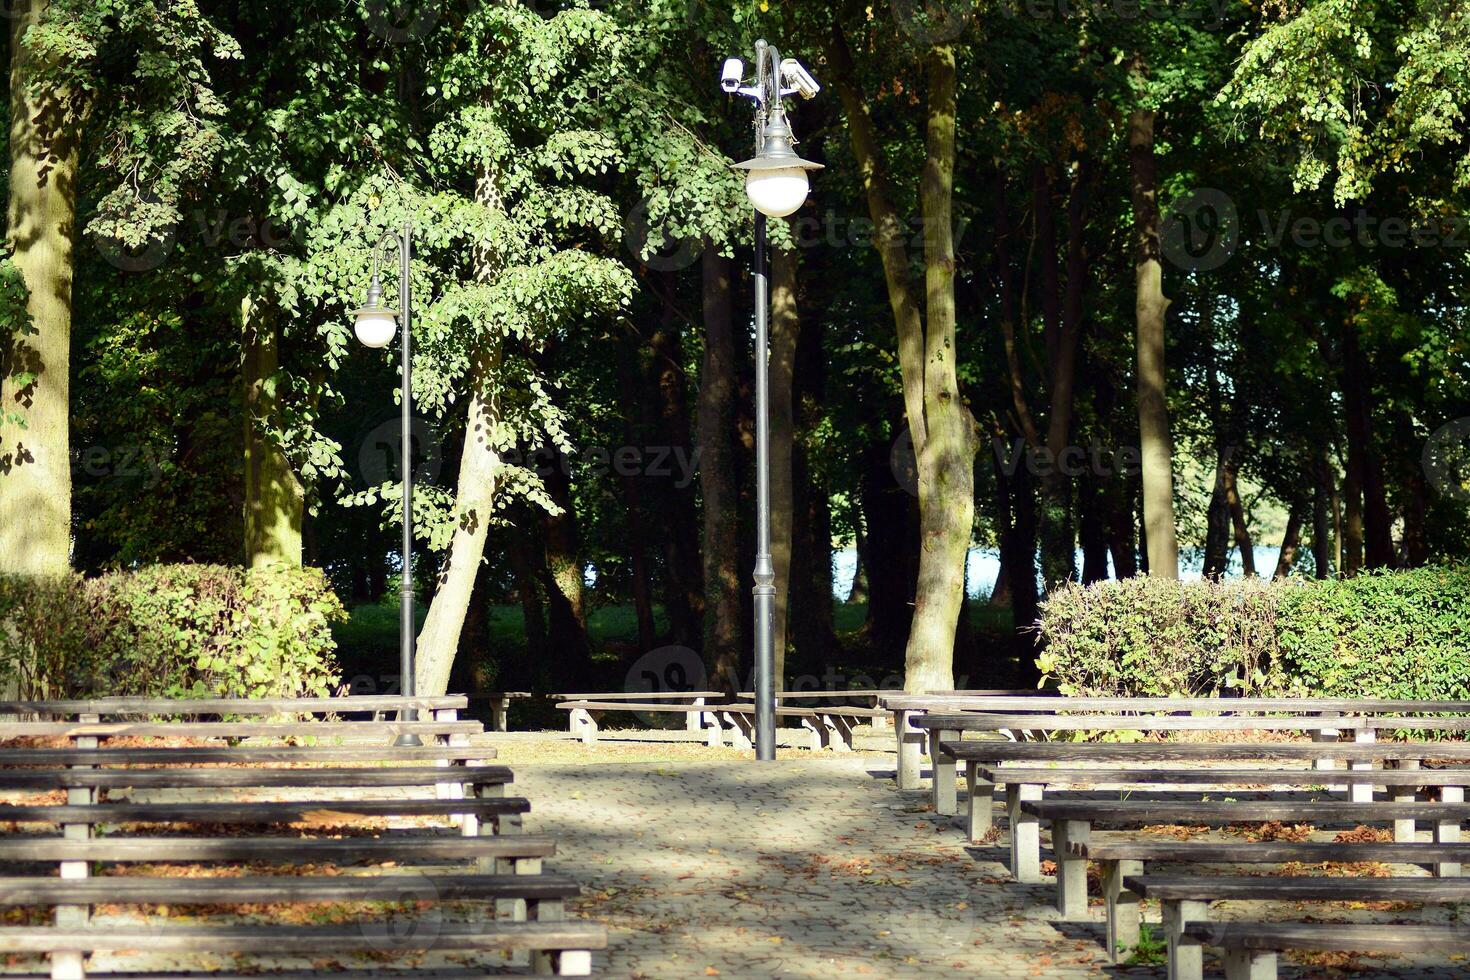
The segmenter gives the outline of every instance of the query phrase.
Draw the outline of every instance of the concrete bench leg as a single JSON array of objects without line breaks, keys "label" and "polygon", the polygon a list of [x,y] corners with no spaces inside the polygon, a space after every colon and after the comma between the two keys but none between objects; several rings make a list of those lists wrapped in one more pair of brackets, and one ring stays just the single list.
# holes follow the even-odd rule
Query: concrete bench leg
[{"label": "concrete bench leg", "polygon": [[979,773],[980,767],[978,763],[968,762],[964,764],[967,788],[967,837],[972,842],[979,842],[989,835],[993,826],[993,813],[995,784],[980,778]]},{"label": "concrete bench leg", "polygon": [[[52,980],[82,980],[85,976],[85,952],[79,951],[55,951],[50,954]],[[58,928],[67,929],[85,928],[90,920],[91,907],[84,905],[60,905],[55,908],[54,923]],[[90,877],[90,863],[85,861],[62,861],[59,865],[59,876],[64,879],[84,879]],[[97,803],[97,791],[90,788],[69,788],[66,792],[68,805],[90,805]],[[63,838],[70,840],[87,840],[93,836],[92,824],[61,824]],[[71,741],[76,749],[96,749],[100,740],[92,736],[77,736]],[[79,716],[80,723],[97,723],[101,716],[84,714]],[[80,766],[72,768],[96,768],[89,766]]]},{"label": "concrete bench leg", "polygon": [[1042,797],[1043,787],[1039,784],[1007,784],[1007,811],[1010,839],[1010,870],[1014,878],[1020,883],[1035,883],[1040,881],[1040,846],[1039,821],[1037,817],[1022,811],[1021,804],[1027,801],[1039,801]]},{"label": "concrete bench leg", "polygon": [[1071,848],[1072,843],[1086,844],[1090,837],[1090,823],[1086,821],[1067,820],[1054,822],[1052,831],[1053,857],[1057,867],[1057,908],[1064,919],[1073,920],[1085,917],[1087,912],[1087,879],[1088,859],[1072,855]]},{"label": "concrete bench leg", "polygon": [[[1350,796],[1351,802],[1371,803],[1373,799],[1374,786],[1370,783],[1351,786]],[[1376,731],[1372,729],[1360,728],[1355,731],[1355,742],[1359,744],[1373,744],[1376,740]],[[1365,760],[1352,762],[1350,768],[1355,771],[1370,771],[1375,767],[1372,761]]]},{"label": "concrete bench leg", "polygon": [[742,751],[752,751],[754,747],[753,738],[753,725],[751,719],[742,713],[730,712],[725,712],[721,715],[728,726],[731,746]]},{"label": "concrete bench leg", "polygon": [[[690,732],[700,732],[702,724],[702,712],[691,712],[686,715],[686,730]],[[702,707],[706,703],[703,697],[691,698],[690,705]]]},{"label": "concrete bench leg", "polygon": [[491,731],[498,732],[508,732],[508,699],[504,697],[494,697],[490,699],[491,717]]},{"label": "concrete bench leg", "polygon": [[802,728],[808,732],[810,738],[809,747],[814,752],[818,751],[829,746],[831,739],[830,733],[826,726],[821,723],[821,719],[814,719],[802,716],[799,720]]},{"label": "concrete bench leg", "polygon": [[1276,951],[1244,949],[1228,949],[1224,954],[1226,980],[1274,980],[1278,977],[1277,966],[1277,956]]},{"label": "concrete bench leg", "polygon": [[[1435,843],[1458,843],[1461,839],[1461,830],[1460,821],[1456,819],[1436,821],[1434,832]],[[1463,803],[1465,798],[1465,788],[1458,786],[1445,786],[1440,788],[1439,795],[1441,802],[1452,803]],[[1457,862],[1441,862],[1434,865],[1434,874],[1439,877],[1459,877],[1462,873],[1461,864]]]},{"label": "concrete bench leg", "polygon": [[1139,895],[1127,889],[1123,883],[1126,876],[1143,874],[1143,862],[1136,860],[1107,860],[1102,865],[1102,884],[1107,906],[1107,929],[1106,938],[1109,960],[1115,963],[1130,955],[1138,946],[1141,936],[1141,912]]},{"label": "concrete bench leg", "polygon": [[597,741],[598,725],[591,713],[585,709],[578,708],[569,710],[569,730],[585,744],[593,744]]},{"label": "concrete bench leg", "polygon": [[[591,952],[586,950],[564,950],[560,951],[536,951],[532,953],[531,960],[533,970],[536,975],[586,976],[591,975]],[[536,903],[536,921],[563,921],[565,917],[564,902],[547,900]]]},{"label": "concrete bench leg", "polygon": [[1183,928],[1186,923],[1206,921],[1207,917],[1208,903],[1196,901],[1182,901],[1168,900],[1163,903],[1164,925],[1168,942],[1168,977],[1172,980],[1202,980],[1203,950],[1199,943],[1183,935]]},{"label": "concrete bench leg", "polygon": [[[1395,819],[1394,824],[1394,841],[1399,842],[1412,842],[1416,840],[1416,825],[1414,819]],[[1397,803],[1411,803],[1416,801],[1416,786],[1397,786],[1392,789],[1391,799]],[[1395,766],[1396,770],[1411,770],[1418,769],[1420,765],[1420,760],[1398,760]]]},{"label": "concrete bench leg", "polygon": [[834,752],[843,753],[851,753],[854,749],[854,738],[853,723],[850,717],[822,714],[819,719],[827,734],[826,740],[828,745]]},{"label": "concrete bench leg", "polygon": [[945,755],[940,751],[940,745],[945,742],[958,740],[960,733],[936,730],[930,730],[929,735],[929,753],[931,761],[932,781],[932,801],[936,813],[942,815],[955,815],[958,811],[956,784],[956,763],[953,758]]},{"label": "concrete bench leg", "polygon": [[897,747],[897,757],[896,776],[899,790],[912,790],[920,787],[920,771],[925,735],[923,731],[912,727],[911,721],[915,713],[908,711],[894,711],[894,728]]},{"label": "concrete bench leg", "polygon": [[724,741],[722,727],[716,714],[712,712],[702,712],[698,716],[705,735],[706,747],[716,748],[723,747]]}]

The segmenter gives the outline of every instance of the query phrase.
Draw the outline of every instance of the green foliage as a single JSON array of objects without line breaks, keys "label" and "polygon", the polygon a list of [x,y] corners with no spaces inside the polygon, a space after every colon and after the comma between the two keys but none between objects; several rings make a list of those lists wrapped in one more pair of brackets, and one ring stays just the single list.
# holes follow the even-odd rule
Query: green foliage
[{"label": "green foliage", "polygon": [[1206,696],[1228,686],[1257,692],[1265,685],[1276,641],[1277,595],[1280,587],[1254,578],[1183,583],[1145,576],[1084,586],[1069,585],[1057,590],[1044,605],[1039,627],[1047,645],[1037,664],[1045,678],[1056,680],[1064,692],[1071,695]]},{"label": "green foliage", "polygon": [[1209,696],[1230,689],[1249,695],[1458,699],[1470,694],[1470,568],[1432,567],[1408,571],[1381,571],[1349,579],[1264,581],[1253,579],[1180,583],[1147,577],[1060,589],[1044,606],[1039,627],[1048,647],[1037,661],[1041,671],[1067,694],[1113,696]]},{"label": "green foliage", "polygon": [[319,569],[273,566],[254,570],[208,565],[159,565],[87,579],[77,575],[43,578],[0,576],[0,681],[24,698],[125,695],[183,697],[277,697],[330,695],[339,682],[331,624],[345,618],[345,611]]},{"label": "green foliage", "polygon": [[1346,580],[1331,580],[1281,591],[1278,640],[1289,686],[1283,693],[1345,697],[1366,696],[1413,699],[1459,699],[1470,697],[1470,572],[1463,568],[1430,568],[1409,571],[1372,573]]}]

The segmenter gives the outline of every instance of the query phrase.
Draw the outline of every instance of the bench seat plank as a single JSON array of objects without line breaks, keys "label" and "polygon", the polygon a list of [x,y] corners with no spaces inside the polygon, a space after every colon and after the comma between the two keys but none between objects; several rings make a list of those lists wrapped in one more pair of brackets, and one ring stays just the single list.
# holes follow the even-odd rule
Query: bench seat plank
[{"label": "bench seat plank", "polygon": [[103,715],[157,715],[164,716],[209,714],[264,715],[287,713],[309,713],[313,714],[398,711],[407,708],[421,710],[462,710],[468,707],[468,698],[463,695],[424,696],[372,695],[347,695],[330,697],[285,698],[209,698],[193,699],[134,697],[121,696],[91,699],[21,700],[0,700],[0,714]]},{"label": "bench seat plank", "polygon": [[1430,718],[1381,720],[1366,718],[1345,718],[1304,715],[1291,716],[1099,715],[1009,714],[976,713],[955,715],[931,713],[919,716],[913,720],[914,727],[932,731],[992,731],[1015,730],[1053,731],[1115,730],[1164,731],[1202,730],[1215,731],[1307,731],[1386,727],[1461,728],[1470,726],[1470,719],[1444,719]]},{"label": "bench seat plank", "polygon": [[551,857],[556,853],[555,838],[541,834],[511,834],[475,837],[293,838],[259,837],[221,837],[209,838],[112,836],[86,840],[33,836],[0,836],[0,862],[57,861],[180,863],[219,861],[260,861],[277,863],[434,860],[456,861],[483,858]]},{"label": "bench seat plank", "polygon": [[379,930],[360,922],[323,926],[125,926],[72,928],[64,927],[0,927],[0,953],[40,953],[79,950],[131,950],[155,952],[255,953],[272,955],[311,954],[327,951],[354,952],[457,950],[573,950],[604,949],[607,935],[602,925],[575,921],[506,922],[481,920],[472,922],[436,922],[431,929],[394,929],[384,922]]},{"label": "bench seat plank", "polygon": [[1433,821],[1470,819],[1470,803],[1309,801],[1189,802],[1042,800],[1021,803],[1022,810],[1041,819],[1083,821],[1115,825],[1162,824],[1245,824],[1272,821],[1365,823],[1401,819]]},{"label": "bench seat plank", "polygon": [[1413,924],[1194,922],[1184,926],[1184,934],[1199,942],[1219,947],[1265,950],[1299,950],[1377,952],[1423,952],[1470,953],[1470,927],[1463,925],[1423,925]]},{"label": "bench seat plank", "polygon": [[1277,864],[1291,862],[1311,864],[1327,863],[1380,862],[1394,864],[1470,861],[1470,843],[1299,841],[1238,842],[1164,841],[1128,839],[1108,840],[1093,838],[1087,842],[1070,844],[1071,854],[1096,861],[1192,862],[1203,864]]},{"label": "bench seat plank", "polygon": [[84,788],[113,789],[284,787],[350,788],[357,787],[406,787],[451,782],[485,785],[511,783],[513,772],[506,766],[465,766],[461,767],[431,767],[284,769],[241,768],[89,769],[36,769],[0,770],[0,788],[35,789]]},{"label": "bench seat plank", "polygon": [[[1336,711],[1353,714],[1386,713],[1430,714],[1441,713],[1470,713],[1470,700],[1409,700],[1362,698],[1204,698],[1066,697],[1061,699],[1070,710],[1111,712],[1122,711],[1199,711],[1229,713],[1258,712],[1289,712],[1310,713]],[[903,695],[883,698],[883,705],[892,710],[963,711],[1002,712],[1038,708],[1038,694],[1011,696],[968,695],[939,692],[931,695]],[[1056,702],[1045,706],[1042,710],[1059,711]]]},{"label": "bench seat plank", "polygon": [[1349,877],[1287,877],[1176,875],[1140,875],[1124,877],[1124,886],[1143,897],[1163,901],[1194,901],[1205,902],[1237,900],[1322,901],[1391,901],[1450,903],[1470,900],[1470,880],[1462,878],[1398,877],[1353,878]]},{"label": "bench seat plank", "polygon": [[1248,786],[1319,786],[1329,784],[1364,784],[1394,786],[1470,786],[1470,769],[1296,770],[1229,770],[1207,769],[1167,770],[1133,769],[1035,769],[1012,767],[983,766],[981,772],[986,779],[996,784],[1076,785],[1082,784]]},{"label": "bench seat plank", "polygon": [[238,738],[259,737],[324,737],[396,735],[411,733],[421,735],[473,735],[483,732],[483,725],[473,721],[310,721],[306,722],[116,722],[20,722],[0,723],[0,738],[41,737],[53,736],[107,738],[120,737]]},{"label": "bench seat plank", "polygon": [[561,874],[413,874],[335,875],[331,876],[255,876],[224,878],[175,878],[112,876],[72,879],[29,877],[0,877],[0,906],[102,904],[201,904],[314,903],[356,901],[430,901],[522,898],[534,900],[572,898],[581,893],[574,879]]},{"label": "bench seat plank", "polygon": [[431,745],[412,747],[362,745],[358,746],[203,746],[124,748],[44,748],[0,749],[0,767],[126,766],[211,765],[261,766],[274,764],[301,765],[380,762],[461,762],[494,759],[497,750],[488,746],[441,746]]},{"label": "bench seat plank", "polygon": [[1056,762],[1067,763],[1102,762],[1237,761],[1241,760],[1308,761],[1324,758],[1352,761],[1425,760],[1470,761],[1470,743],[1449,742],[1371,743],[1170,743],[1166,742],[1118,743],[1021,742],[972,740],[943,742],[941,749],[942,754],[958,761],[1003,762]]},{"label": "bench seat plank", "polygon": [[482,799],[444,800],[368,800],[253,802],[59,805],[0,805],[0,821],[56,823],[73,825],[131,823],[284,823],[341,816],[347,817],[450,816],[461,814],[494,815],[522,814],[529,811],[529,802],[520,797],[497,797]]}]

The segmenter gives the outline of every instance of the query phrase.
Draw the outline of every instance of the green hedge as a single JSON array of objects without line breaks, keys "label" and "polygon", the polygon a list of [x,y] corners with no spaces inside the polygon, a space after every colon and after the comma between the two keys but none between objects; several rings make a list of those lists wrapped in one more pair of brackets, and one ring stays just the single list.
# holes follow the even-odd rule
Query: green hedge
[{"label": "green hedge", "polygon": [[252,697],[328,695],[340,682],[330,624],[345,618],[345,611],[319,569],[276,566],[260,570],[204,565],[160,565],[88,579],[73,575],[44,578],[0,576],[0,688],[22,698],[107,696]]},{"label": "green hedge", "polygon": [[1114,696],[1212,695],[1227,689],[1261,695],[1426,698],[1470,698],[1470,569],[1438,567],[1361,575],[1351,579],[1316,581],[1295,578],[1272,582],[1255,579],[1181,583],[1143,577],[1061,588],[1044,603],[1039,628],[1046,645],[1037,663],[1046,678],[1070,694]]}]

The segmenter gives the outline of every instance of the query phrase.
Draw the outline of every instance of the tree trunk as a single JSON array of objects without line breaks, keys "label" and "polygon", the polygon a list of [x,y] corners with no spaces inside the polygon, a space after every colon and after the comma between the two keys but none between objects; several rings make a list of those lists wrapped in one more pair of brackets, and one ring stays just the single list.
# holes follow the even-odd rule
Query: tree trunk
[{"label": "tree trunk", "polygon": [[800,325],[796,291],[797,254],[793,251],[773,250],[771,260],[769,342],[769,489],[771,552],[775,575],[773,676],[777,692],[785,689],[789,609],[793,592],[791,581],[794,501],[793,480],[793,456],[795,433],[793,386]]},{"label": "tree trunk", "polygon": [[703,498],[703,576],[705,592],[704,655],[714,681],[732,692],[741,688],[741,577],[739,567],[739,489],[736,440],[737,354],[732,312],[733,262],[710,247],[703,256],[703,313],[705,329],[704,348],[697,402],[697,435],[700,462],[699,473]]},{"label": "tree trunk", "polygon": [[1403,525],[1402,544],[1400,549],[1401,563],[1404,567],[1421,567],[1429,561],[1430,555],[1427,526],[1428,493],[1424,472],[1417,460],[1409,460],[1403,467],[1403,488],[1405,495],[1403,506]]},{"label": "tree trunk", "polygon": [[855,562],[853,579],[846,600],[849,605],[868,601],[869,595],[867,542],[865,526],[860,510],[854,519],[854,539]]},{"label": "tree trunk", "polygon": [[544,562],[543,586],[547,599],[548,637],[558,676],[568,683],[588,677],[591,661],[591,644],[587,633],[584,593],[585,582],[578,527],[567,458],[555,445],[544,446],[541,458],[549,460],[543,480],[549,496],[562,512],[554,515],[540,509]]},{"label": "tree trunk", "polygon": [[1332,575],[1332,501],[1334,486],[1334,478],[1325,455],[1320,455],[1313,463],[1313,511],[1312,548],[1316,579],[1325,579]]},{"label": "tree trunk", "polygon": [[974,457],[978,447],[973,417],[959,397],[956,367],[953,218],[953,177],[956,137],[956,66],[952,47],[935,46],[926,53],[926,158],[920,184],[924,237],[926,325],[911,286],[905,224],[893,204],[893,189],[882,164],[882,149],[866,102],[855,89],[851,53],[838,27],[830,39],[828,53],[847,117],[852,144],[867,198],[897,334],[906,415],[917,463],[921,545],[914,610],[905,657],[905,689],[914,692],[951,688],[954,682],[953,660],[955,631],[964,596],[964,571],[973,532]]},{"label": "tree trunk", "polygon": [[[29,330],[12,335],[3,353],[3,377],[0,381],[0,572],[24,575],[59,574],[70,567],[71,501],[69,398],[73,263],[76,234],[77,166],[83,114],[76,94],[36,80],[49,65],[23,42],[28,29],[43,22],[50,6],[48,0],[15,0],[10,5],[10,111],[8,234],[14,263],[26,285]],[[23,419],[24,429],[10,417]]]},{"label": "tree trunk", "polygon": [[1348,469],[1356,474],[1357,489],[1361,496],[1360,525],[1365,565],[1371,568],[1393,567],[1395,556],[1382,462],[1373,444],[1373,404],[1368,376],[1369,366],[1359,344],[1356,325],[1348,324],[1344,332],[1342,386],[1349,457]]},{"label": "tree trunk", "polygon": [[1103,506],[1102,495],[1097,484],[1098,478],[1090,473],[1083,473],[1078,484],[1079,516],[1079,536],[1083,557],[1081,582],[1085,585],[1108,579],[1108,544],[1102,513]]},{"label": "tree trunk", "polygon": [[926,160],[920,180],[925,245],[924,260],[927,323],[923,324],[922,414],[908,418],[917,457],[921,547],[914,616],[905,657],[905,690],[911,692],[952,689],[955,630],[964,600],[964,575],[974,527],[974,460],[979,445],[974,421],[958,390],[953,222],[953,187],[956,140],[956,66],[953,48],[942,46],[931,49],[926,58],[927,103]]},{"label": "tree trunk", "polygon": [[917,501],[895,482],[888,444],[875,440],[864,449],[859,491],[867,533],[869,596],[864,632],[883,663],[896,662],[906,640],[913,613],[913,593],[918,564]]},{"label": "tree trunk", "polygon": [[[675,487],[665,480],[659,487],[659,505],[664,516],[666,556],[665,603],[674,637],[678,642],[691,646],[699,644],[705,601],[697,516],[693,487]],[[678,322],[670,301],[666,301],[663,319],[649,340],[650,378],[654,388],[657,416],[655,427],[664,448],[688,452],[691,445],[687,387]]]},{"label": "tree trunk", "polygon": [[1136,108],[1129,117],[1129,139],[1132,200],[1135,219],[1136,264],[1135,268],[1138,380],[1137,404],[1140,427],[1144,508],[1149,574],[1177,580],[1179,573],[1173,494],[1172,449],[1166,393],[1165,332],[1168,302],[1163,293],[1160,230],[1154,138],[1155,112]]},{"label": "tree trunk", "polygon": [[302,538],[305,497],[303,488],[287,459],[269,432],[283,428],[278,394],[279,334],[253,298],[247,297],[241,302],[244,453],[244,546],[246,567],[255,568],[278,562],[299,567],[302,562]]},{"label": "tree trunk", "polygon": [[1240,553],[1243,567],[1243,574],[1249,578],[1257,575],[1252,541],[1245,517],[1242,500],[1239,491],[1238,477],[1239,465],[1236,457],[1232,455],[1224,469],[1226,500],[1234,533],[1235,544]]},{"label": "tree trunk", "polygon": [[1295,563],[1300,541],[1305,503],[1300,500],[1294,500],[1291,505],[1278,559],[1273,575],[1275,579],[1285,578]]},{"label": "tree trunk", "polygon": [[[656,646],[657,640],[646,545],[646,536],[640,532],[649,522],[642,506],[638,475],[625,471],[618,474],[623,491],[625,506],[625,540],[628,550],[630,590],[634,605],[640,653],[650,652]],[[628,356],[618,358],[624,424],[623,435],[625,445],[633,446],[639,443],[631,418],[639,399],[639,390]]]},{"label": "tree trunk", "polygon": [[490,347],[480,353],[470,378],[472,395],[460,465],[455,504],[456,526],[438,575],[438,586],[419,636],[415,674],[416,693],[427,697],[445,694],[469,602],[483,554],[493,513],[499,456],[491,443],[491,433],[498,420],[499,408],[495,374],[499,361],[499,347]]}]

